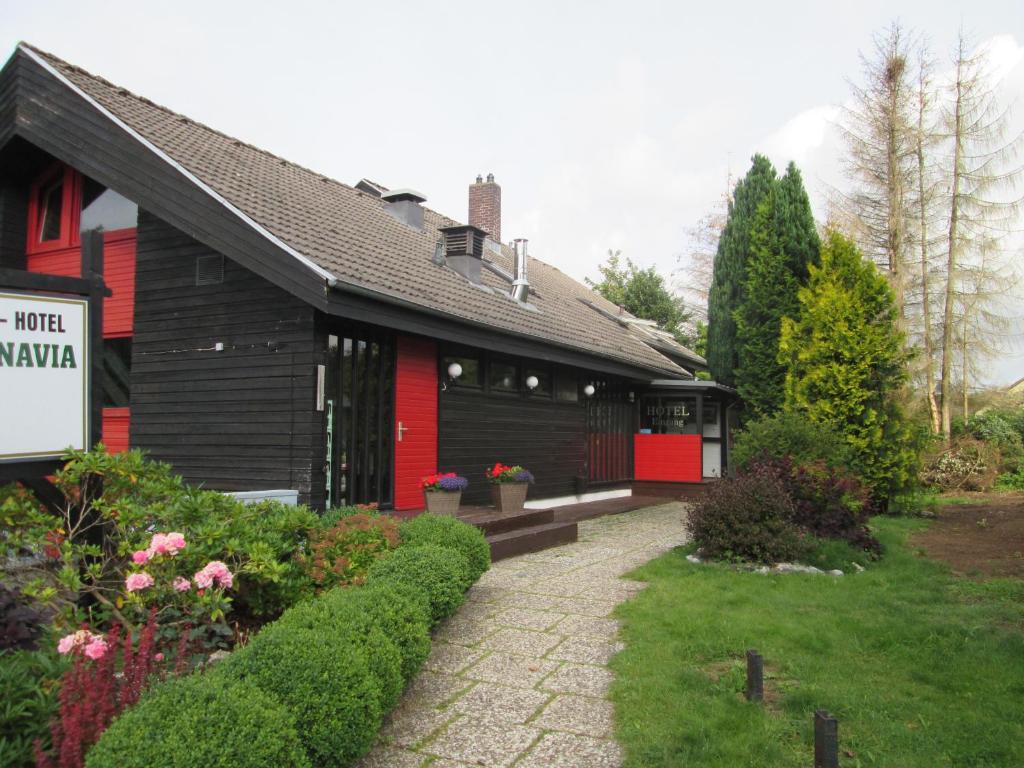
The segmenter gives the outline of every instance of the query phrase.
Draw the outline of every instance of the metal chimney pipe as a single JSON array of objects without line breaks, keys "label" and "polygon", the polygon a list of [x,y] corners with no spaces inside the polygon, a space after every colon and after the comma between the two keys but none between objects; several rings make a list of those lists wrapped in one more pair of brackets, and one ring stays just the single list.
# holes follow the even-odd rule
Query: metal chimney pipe
[{"label": "metal chimney pipe", "polygon": [[525,302],[529,294],[529,283],[527,279],[527,263],[528,259],[527,248],[528,239],[516,238],[514,242],[514,279],[512,285],[510,294],[513,299],[520,302]]}]

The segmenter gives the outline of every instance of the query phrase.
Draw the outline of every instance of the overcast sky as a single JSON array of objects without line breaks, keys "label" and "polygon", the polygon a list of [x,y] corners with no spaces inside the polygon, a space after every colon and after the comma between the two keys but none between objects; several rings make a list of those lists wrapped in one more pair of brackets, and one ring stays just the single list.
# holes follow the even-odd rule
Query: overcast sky
[{"label": "overcast sky", "polygon": [[[725,192],[728,178],[744,174],[753,151],[764,151],[780,169],[794,159],[803,171],[817,215],[824,216],[824,191],[841,182],[832,120],[860,71],[858,55],[895,18],[927,37],[934,51],[947,60],[961,22],[977,41],[992,44],[1007,94],[1024,97],[1024,1],[976,2],[744,2],[695,4],[680,2],[364,2],[192,2],[0,1],[0,57],[5,58],[22,39],[231,135],[351,184],[365,176],[390,187],[412,187],[426,194],[430,206],[464,221],[467,187],[477,174],[493,172],[503,189],[503,237],[529,237],[531,252],[578,278],[594,274],[609,248],[669,274],[687,247],[687,233]],[[1024,354],[1002,359],[992,375],[994,384],[1024,377]]]}]

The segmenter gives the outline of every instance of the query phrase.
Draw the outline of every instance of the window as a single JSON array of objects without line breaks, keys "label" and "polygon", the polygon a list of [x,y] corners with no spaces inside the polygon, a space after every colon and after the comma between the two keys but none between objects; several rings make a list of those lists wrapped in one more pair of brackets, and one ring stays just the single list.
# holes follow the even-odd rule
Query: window
[{"label": "window", "polygon": [[720,403],[718,402],[705,400],[703,406],[703,437],[708,438],[721,438],[720,413]]},{"label": "window", "polygon": [[[476,388],[482,388],[482,368],[479,357],[468,354],[456,354],[445,354],[442,359],[442,376],[454,386]],[[452,363],[457,363],[463,371],[457,379],[451,380],[447,372]]]},{"label": "window", "polygon": [[54,179],[40,188],[36,199],[37,211],[37,242],[42,243],[60,241],[62,220],[64,191],[64,177],[62,173]]},{"label": "window", "polygon": [[83,178],[81,215],[79,229],[80,233],[95,229],[107,231],[136,228],[137,224],[138,206],[118,193],[88,178]]},{"label": "window", "polygon": [[578,379],[575,373],[568,371],[559,371],[556,376],[555,396],[557,400],[565,402],[578,402],[579,398],[579,384]]},{"label": "window", "polygon": [[518,392],[520,388],[518,380],[518,367],[514,362],[497,359],[493,359],[489,362],[488,373],[488,384],[490,391],[499,392]]},{"label": "window", "polygon": [[662,397],[654,397],[644,398],[642,404],[640,425],[642,430],[655,434],[697,434],[697,396]]},{"label": "window", "polygon": [[103,346],[103,407],[127,407],[130,403],[130,380],[132,340],[128,338],[104,339]]},{"label": "window", "polygon": [[550,397],[552,392],[551,385],[551,374],[549,369],[545,368],[531,368],[527,367],[524,372],[524,382],[532,376],[537,378],[538,385],[530,391],[527,387],[527,390],[531,395],[536,396]]}]

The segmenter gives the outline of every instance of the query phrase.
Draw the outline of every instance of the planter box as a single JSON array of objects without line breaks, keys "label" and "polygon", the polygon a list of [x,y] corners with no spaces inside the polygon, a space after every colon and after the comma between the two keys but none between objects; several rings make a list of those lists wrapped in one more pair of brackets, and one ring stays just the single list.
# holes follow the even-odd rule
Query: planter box
[{"label": "planter box", "polygon": [[529,484],[524,482],[513,482],[509,483],[492,484],[492,501],[498,512],[518,512],[523,510]]},{"label": "planter box", "polygon": [[427,511],[433,514],[454,516],[458,511],[461,499],[462,491],[452,491],[428,490],[424,492]]}]

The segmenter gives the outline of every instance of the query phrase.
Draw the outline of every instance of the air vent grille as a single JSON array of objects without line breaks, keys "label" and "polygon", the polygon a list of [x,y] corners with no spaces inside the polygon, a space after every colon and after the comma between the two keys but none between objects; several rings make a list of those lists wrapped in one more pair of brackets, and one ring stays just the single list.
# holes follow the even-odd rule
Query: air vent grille
[{"label": "air vent grille", "polygon": [[479,259],[483,256],[485,233],[471,225],[442,228],[445,244],[445,256],[471,256]]},{"label": "air vent grille", "polygon": [[195,282],[196,286],[204,286],[220,284],[224,283],[224,256],[217,254],[197,257],[196,264],[196,275]]}]

